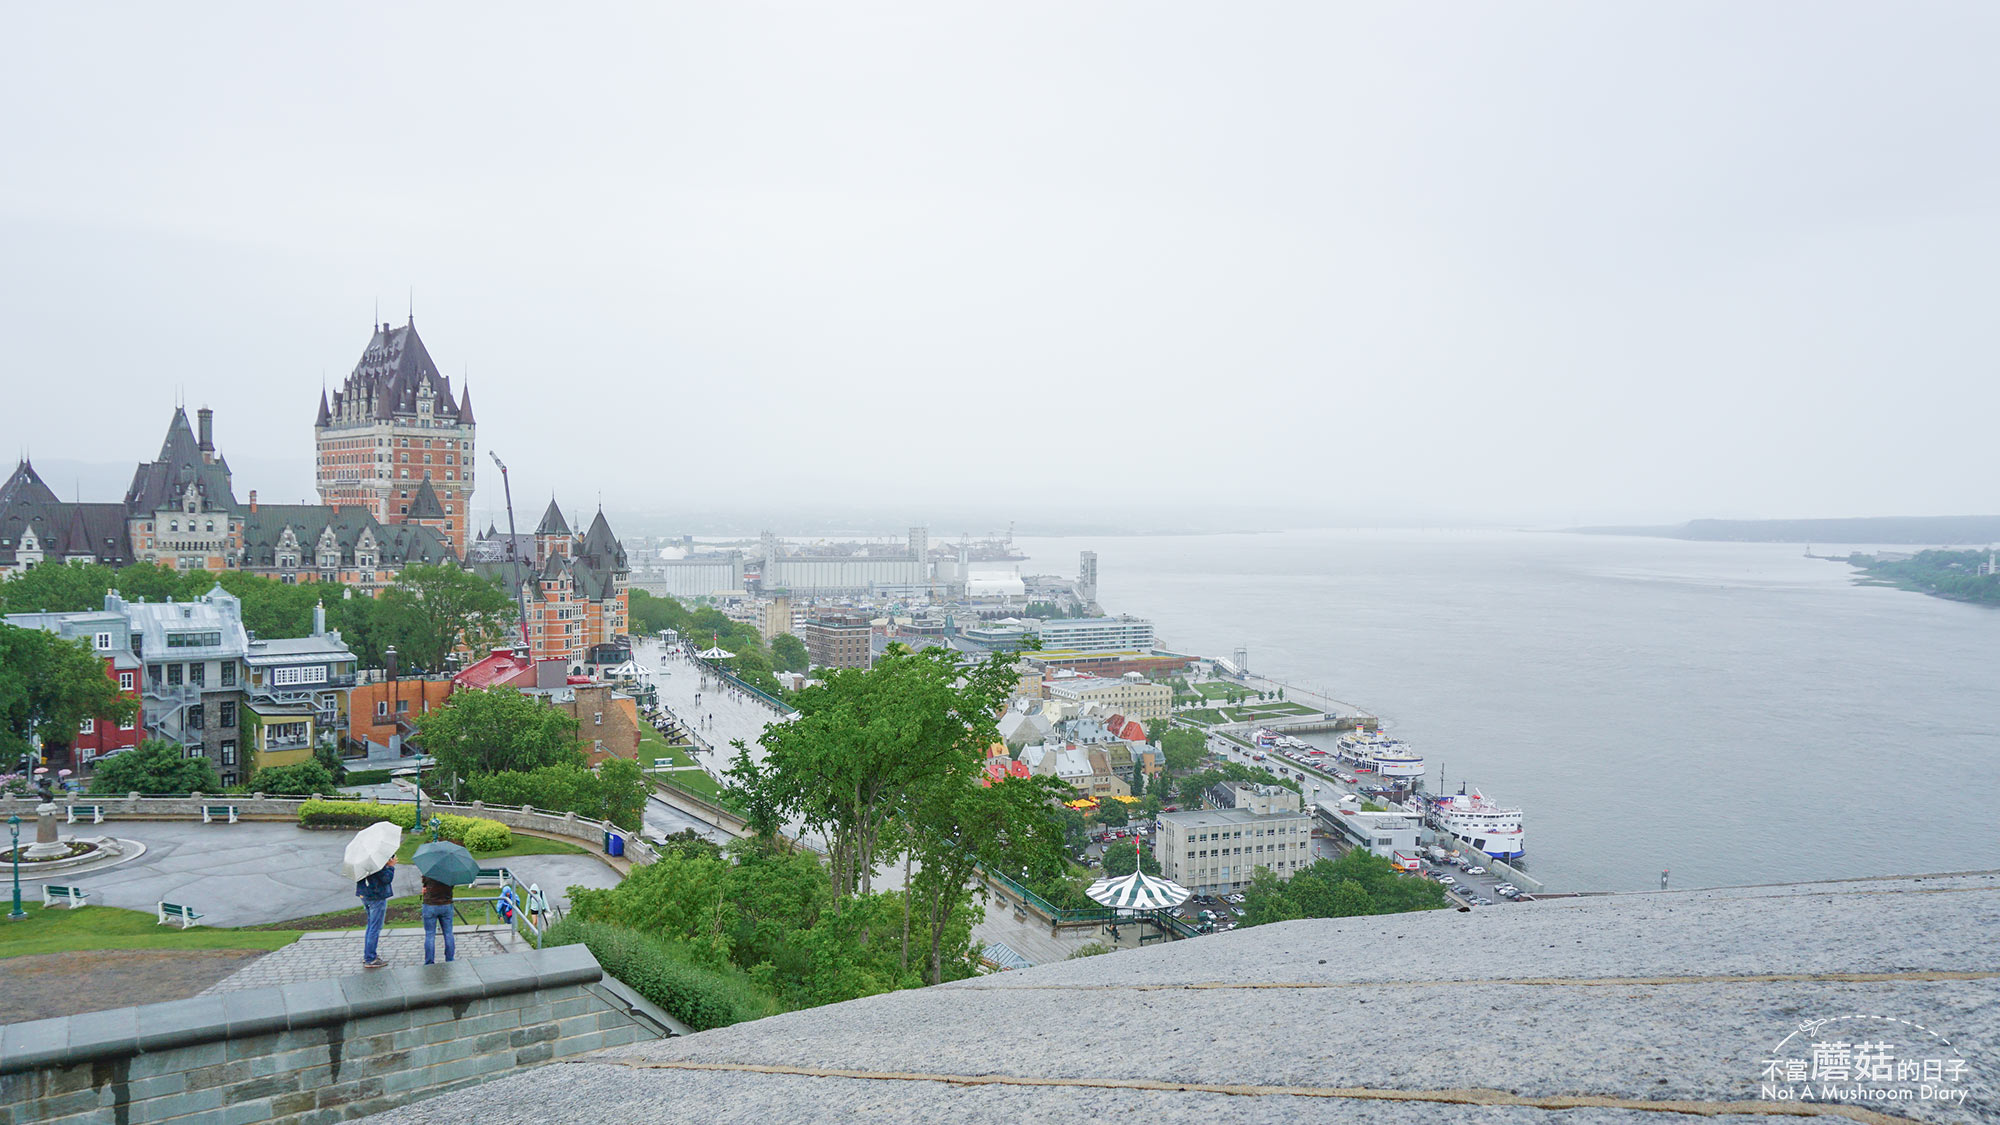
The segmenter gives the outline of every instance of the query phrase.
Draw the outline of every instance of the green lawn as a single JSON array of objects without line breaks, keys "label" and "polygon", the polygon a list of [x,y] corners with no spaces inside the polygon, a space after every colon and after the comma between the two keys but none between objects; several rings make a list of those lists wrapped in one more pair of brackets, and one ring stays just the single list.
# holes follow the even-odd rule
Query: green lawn
[{"label": "green lawn", "polygon": [[0,916],[0,958],[35,954],[94,949],[171,950],[250,949],[274,950],[297,940],[300,931],[276,929],[244,930],[198,926],[184,931],[174,924],[159,925],[154,914],[103,906],[45,909],[38,903],[24,903],[28,918],[12,922]]},{"label": "green lawn", "polygon": [[657,763],[688,768],[673,772],[648,776],[667,780],[704,798],[725,805],[729,804],[722,797],[720,785],[693,760],[688,747],[670,744],[655,730],[643,724],[640,729],[639,760],[643,766],[650,767]]},{"label": "green lawn", "polygon": [[1221,710],[1204,708],[1178,713],[1177,718],[1183,721],[1205,726],[1211,726],[1231,720],[1227,719]]},{"label": "green lawn", "polygon": [[1240,685],[1224,682],[1208,681],[1191,684],[1189,690],[1204,699],[1228,701],[1232,702],[1253,694],[1251,690]]}]

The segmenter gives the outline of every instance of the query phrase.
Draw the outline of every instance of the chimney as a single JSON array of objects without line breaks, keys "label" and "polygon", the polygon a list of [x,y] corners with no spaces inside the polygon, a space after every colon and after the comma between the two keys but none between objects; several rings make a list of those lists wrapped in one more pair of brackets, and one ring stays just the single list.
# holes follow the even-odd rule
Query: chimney
[{"label": "chimney", "polygon": [[323,636],[326,632],[326,618],[324,605],[322,600],[316,604],[313,617],[313,636]]},{"label": "chimney", "polygon": [[204,406],[198,410],[198,448],[202,452],[204,463],[212,463],[214,450],[212,438],[212,410]]},{"label": "chimney", "polygon": [[258,511],[258,495],[256,490],[252,489],[248,494],[249,508],[250,512],[254,514]]}]

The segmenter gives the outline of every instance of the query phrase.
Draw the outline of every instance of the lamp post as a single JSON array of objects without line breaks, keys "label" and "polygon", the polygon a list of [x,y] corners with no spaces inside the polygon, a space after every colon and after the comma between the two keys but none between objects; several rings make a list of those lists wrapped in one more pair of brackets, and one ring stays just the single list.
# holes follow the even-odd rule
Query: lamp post
[{"label": "lamp post", "polygon": [[26,918],[26,913],[22,906],[19,876],[19,858],[20,816],[12,815],[8,820],[12,845],[12,909],[8,916],[10,920],[18,921]]}]

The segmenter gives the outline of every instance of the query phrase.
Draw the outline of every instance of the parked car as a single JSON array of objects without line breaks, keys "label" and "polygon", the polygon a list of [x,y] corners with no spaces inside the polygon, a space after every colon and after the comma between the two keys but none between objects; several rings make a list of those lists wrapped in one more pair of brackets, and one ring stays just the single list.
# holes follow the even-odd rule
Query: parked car
[{"label": "parked car", "polygon": [[1487,874],[1487,869],[1483,866],[1473,866],[1466,869],[1466,873],[1470,875],[1482,875]]},{"label": "parked car", "polygon": [[1438,882],[1446,886],[1454,886],[1456,881],[1454,877],[1449,875],[1439,876]]}]

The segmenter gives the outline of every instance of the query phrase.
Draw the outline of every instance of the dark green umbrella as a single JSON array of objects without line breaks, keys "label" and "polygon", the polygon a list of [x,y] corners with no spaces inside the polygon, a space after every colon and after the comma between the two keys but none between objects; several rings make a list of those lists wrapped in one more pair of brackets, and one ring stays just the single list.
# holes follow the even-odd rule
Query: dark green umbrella
[{"label": "dark green umbrella", "polygon": [[470,885],[479,875],[479,865],[469,851],[459,844],[445,841],[424,844],[417,849],[414,856],[414,864],[424,876],[442,883],[454,885]]}]

